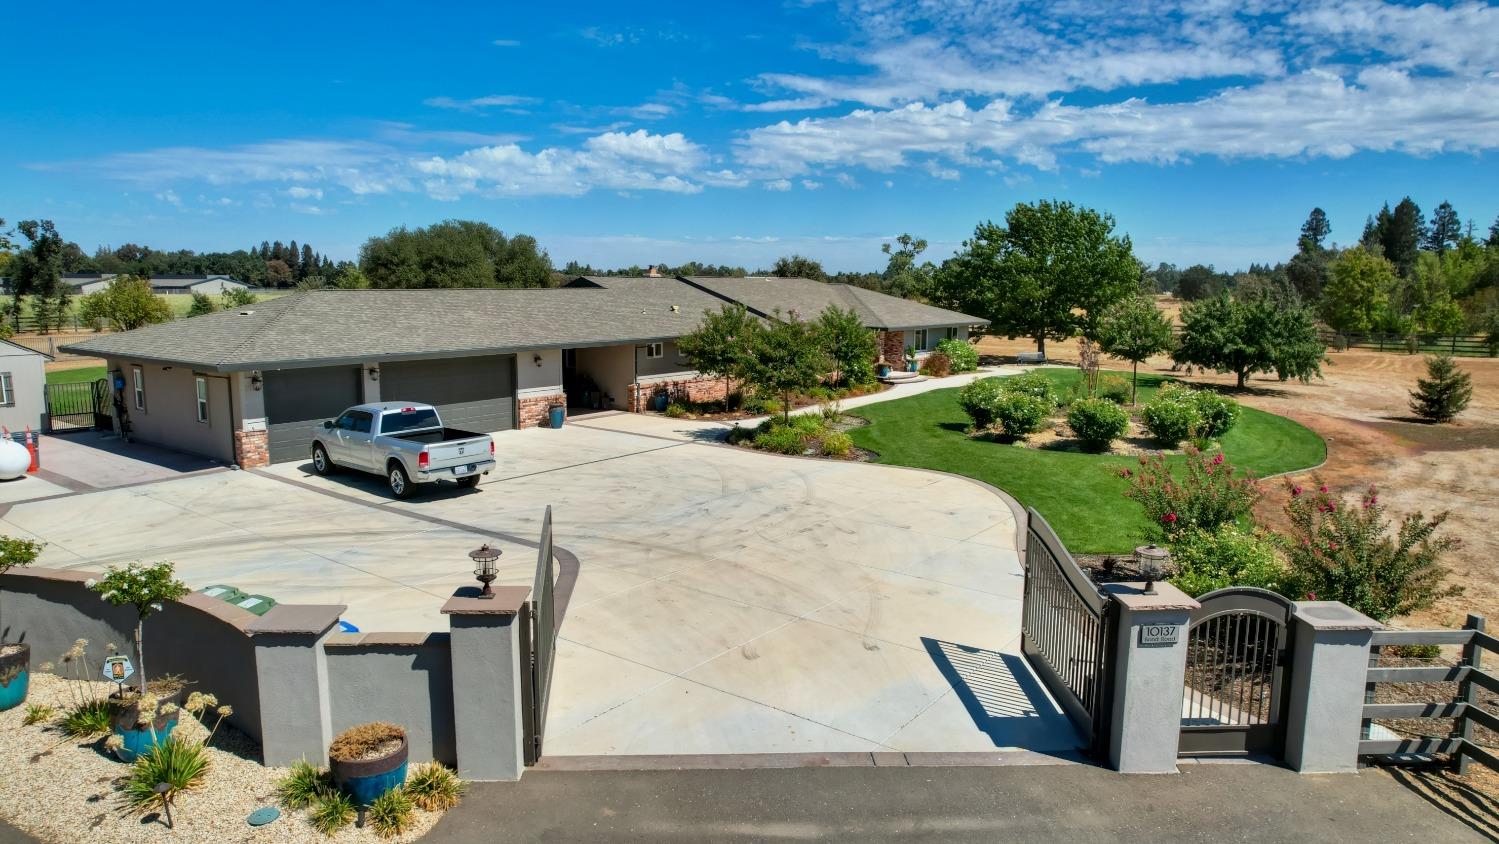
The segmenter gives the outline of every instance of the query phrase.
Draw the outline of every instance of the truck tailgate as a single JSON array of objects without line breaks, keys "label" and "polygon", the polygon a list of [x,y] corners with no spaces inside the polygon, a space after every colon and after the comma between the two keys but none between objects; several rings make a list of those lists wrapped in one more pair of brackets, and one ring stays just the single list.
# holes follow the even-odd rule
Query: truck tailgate
[{"label": "truck tailgate", "polygon": [[429,456],[428,463],[429,469],[444,468],[488,460],[491,458],[489,439],[487,436],[464,440],[435,443],[425,446]]}]

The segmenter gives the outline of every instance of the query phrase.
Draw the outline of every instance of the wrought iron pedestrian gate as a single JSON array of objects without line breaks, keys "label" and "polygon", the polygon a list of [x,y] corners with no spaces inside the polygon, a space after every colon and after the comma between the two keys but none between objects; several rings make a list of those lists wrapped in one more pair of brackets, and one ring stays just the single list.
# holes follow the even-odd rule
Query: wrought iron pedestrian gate
[{"label": "wrought iron pedestrian gate", "polygon": [[1044,518],[1033,509],[1028,511],[1025,579],[1022,614],[1022,652],[1096,755],[1107,750],[1112,696],[1111,688],[1115,621],[1111,603],[1080,568]]},{"label": "wrought iron pedestrian gate", "polygon": [[89,382],[47,384],[44,391],[47,416],[47,431],[53,433],[91,430],[109,425],[109,391],[105,378]]},{"label": "wrought iron pedestrian gate", "polygon": [[555,652],[557,625],[555,599],[555,567],[553,551],[551,506],[547,506],[544,516],[538,552],[538,558],[531,597],[525,608],[521,631],[523,659],[529,658],[529,671],[522,685],[525,737],[525,765],[535,765],[541,756]]},{"label": "wrought iron pedestrian gate", "polygon": [[1179,750],[1181,755],[1224,755],[1256,752],[1280,755],[1284,747],[1284,683],[1290,650],[1290,601],[1272,592],[1251,587],[1234,587],[1214,591],[1197,598],[1202,607],[1191,614],[1185,677],[1182,726]]}]

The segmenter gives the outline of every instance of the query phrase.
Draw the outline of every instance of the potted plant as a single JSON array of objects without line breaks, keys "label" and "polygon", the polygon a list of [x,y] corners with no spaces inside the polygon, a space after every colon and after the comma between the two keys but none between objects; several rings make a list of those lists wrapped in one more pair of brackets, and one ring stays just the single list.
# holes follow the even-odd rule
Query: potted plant
[{"label": "potted plant", "polygon": [[403,727],[384,722],[373,722],[352,727],[335,737],[328,749],[330,773],[336,786],[351,797],[357,805],[368,805],[385,793],[403,784],[406,778],[408,763],[408,741]]},{"label": "potted plant", "polygon": [[[0,711],[8,710],[21,704],[26,698],[29,687],[29,671],[30,645],[22,643],[7,644],[0,640]],[[31,540],[0,536],[0,575],[17,566],[23,567],[33,564],[41,549],[41,544]],[[0,624],[0,632],[4,629]]]},{"label": "potted plant", "polygon": [[115,606],[130,606],[137,612],[134,636],[136,657],[135,672],[139,679],[138,688],[127,692],[124,688],[110,697],[115,705],[112,728],[124,741],[120,756],[127,761],[157,745],[168,736],[178,720],[183,683],[172,678],[163,678],[148,685],[143,652],[143,621],[163,608],[165,601],[178,599],[189,591],[185,584],[175,578],[173,563],[163,562],[153,565],[131,563],[123,567],[111,566],[101,581],[90,580],[85,584],[100,593],[101,599]]},{"label": "potted plant", "polygon": [[913,346],[907,346],[905,350],[905,355],[907,371],[912,372],[917,372],[918,370],[916,351]]}]

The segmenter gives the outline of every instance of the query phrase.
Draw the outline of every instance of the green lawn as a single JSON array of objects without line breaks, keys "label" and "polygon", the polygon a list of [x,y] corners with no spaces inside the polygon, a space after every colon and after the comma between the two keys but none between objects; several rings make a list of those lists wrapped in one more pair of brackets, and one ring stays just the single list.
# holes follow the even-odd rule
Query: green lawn
[{"label": "green lawn", "polygon": [[47,371],[46,376],[46,383],[51,384],[90,382],[106,377],[106,368],[102,366],[96,366],[61,370]]},{"label": "green lawn", "polygon": [[[877,462],[939,470],[965,475],[998,486],[1043,515],[1073,552],[1104,553],[1126,551],[1139,543],[1145,523],[1136,504],[1123,496],[1128,482],[1117,475],[1120,468],[1138,464],[1136,458],[1036,449],[968,438],[964,431],[970,420],[957,403],[958,388],[933,391],[899,400],[869,405],[849,412],[868,420],[870,425],[849,431],[855,445],[878,453]],[[1262,476],[1311,467],[1324,460],[1326,445],[1312,430],[1283,417],[1246,407],[1240,421],[1221,441],[1227,457],[1241,468]],[[1081,378],[1076,369],[1042,369],[1064,392]],[[1139,401],[1145,402],[1167,378],[1142,375]]]}]

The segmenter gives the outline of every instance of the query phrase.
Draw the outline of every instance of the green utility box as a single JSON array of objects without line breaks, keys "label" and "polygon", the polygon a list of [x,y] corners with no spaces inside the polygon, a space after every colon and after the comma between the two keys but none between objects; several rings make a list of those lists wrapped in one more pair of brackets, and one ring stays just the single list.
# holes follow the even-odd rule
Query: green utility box
[{"label": "green utility box", "polygon": [[207,586],[197,591],[201,593],[228,603],[236,603],[246,597],[245,593],[231,585],[221,584]]},{"label": "green utility box", "polygon": [[278,603],[273,599],[267,596],[255,594],[243,594],[242,598],[233,604],[258,616],[262,616]]}]

